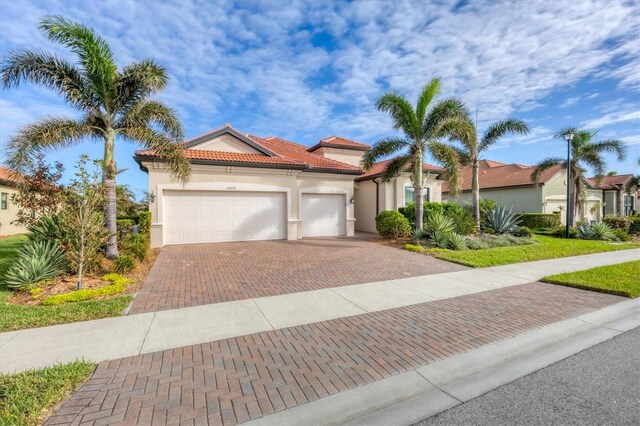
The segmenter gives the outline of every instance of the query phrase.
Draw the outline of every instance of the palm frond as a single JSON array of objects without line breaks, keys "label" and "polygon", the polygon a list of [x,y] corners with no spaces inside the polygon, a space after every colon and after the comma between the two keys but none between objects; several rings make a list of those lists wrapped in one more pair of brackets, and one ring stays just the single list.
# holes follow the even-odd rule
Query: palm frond
[{"label": "palm frond", "polygon": [[536,165],[534,170],[531,175],[531,179],[533,183],[540,184],[539,180],[542,173],[547,170],[551,168],[560,164],[566,166],[566,160],[558,157],[552,157],[550,158],[546,158],[541,161]]},{"label": "palm frond", "polygon": [[618,161],[624,161],[626,154],[626,147],[622,141],[615,139],[605,139],[591,144],[589,149],[599,154],[602,153],[611,153],[616,154]]},{"label": "palm frond", "polygon": [[437,129],[434,129],[437,137],[448,137],[451,142],[459,142],[466,150],[465,156],[472,156],[477,150],[477,133],[474,124],[469,120],[462,118],[448,118],[437,124]]},{"label": "palm frond", "polygon": [[422,124],[422,132],[427,139],[439,138],[445,136],[444,132],[445,124],[451,120],[455,120],[471,122],[469,118],[469,113],[463,102],[458,99],[453,98],[449,98],[437,103],[430,111]]},{"label": "palm frond", "polygon": [[406,154],[394,158],[388,163],[382,178],[383,182],[388,182],[395,178],[401,174],[407,171],[410,162],[415,158],[410,154]]},{"label": "palm frond", "polygon": [[182,141],[184,134],[180,121],[177,117],[176,112],[161,102],[154,100],[145,100],[137,103],[124,114],[116,124],[117,129],[129,127],[147,127],[155,125],[159,126],[163,131],[177,141]]},{"label": "palm frond", "polygon": [[461,179],[460,172],[461,162],[457,151],[448,144],[437,141],[431,141],[428,146],[433,157],[438,161],[445,171],[444,175],[450,187],[449,192],[454,197],[459,194],[461,185]]},{"label": "palm frond", "polygon": [[493,123],[485,132],[478,147],[479,152],[482,152],[491,146],[499,139],[508,134],[515,134],[526,135],[529,131],[529,127],[524,121],[512,118],[511,118]]},{"label": "palm frond", "polygon": [[394,137],[389,137],[378,140],[364,155],[362,159],[362,165],[365,170],[369,169],[380,159],[395,153],[400,150],[409,146],[410,146],[411,142],[404,138]]},{"label": "palm frond", "polygon": [[30,167],[38,154],[49,149],[66,147],[79,142],[84,138],[89,137],[94,137],[93,130],[85,123],[70,119],[55,117],[48,118],[28,125],[18,130],[17,134],[10,139],[6,150],[7,160],[7,164],[10,168],[19,172],[23,172]]},{"label": "palm frond", "polygon": [[91,29],[81,24],[68,20],[61,16],[47,16],[41,20],[39,28],[44,31],[48,39],[62,44],[70,48],[78,57],[88,79],[91,83],[93,90],[105,106],[109,107],[116,94],[115,89],[117,66],[114,60],[112,51],[106,41]]},{"label": "palm frond", "polygon": [[403,96],[395,92],[387,92],[377,100],[377,109],[381,111],[388,112],[392,117],[394,128],[403,130],[406,135],[413,138],[418,137],[420,129],[420,123],[417,122],[416,114],[408,100]]},{"label": "palm frond", "polygon": [[434,78],[424,86],[419,96],[416,108],[416,115],[418,123],[423,123],[425,118],[427,109],[430,104],[440,92],[441,84],[441,80],[438,78]]},{"label": "palm frond", "polygon": [[575,136],[578,132],[578,129],[574,127],[569,126],[561,129],[552,136],[556,139],[563,139],[564,141],[564,135],[568,133],[573,133]]},{"label": "palm frond", "polygon": [[177,142],[163,134],[148,127],[138,126],[140,127],[127,127],[120,130],[119,133],[122,137],[129,141],[140,145],[146,149],[153,150],[157,156],[159,161],[166,163],[171,173],[172,178],[180,182],[184,183],[188,181],[190,174],[190,165],[183,152],[183,144]]},{"label": "palm frond", "polygon": [[582,157],[576,160],[582,161],[592,167],[594,173],[599,180],[605,175],[606,165],[603,159],[599,153],[595,151],[589,151],[580,156]]},{"label": "palm frond", "polygon": [[634,190],[637,190],[640,185],[640,175],[635,175],[629,179],[625,185],[624,189],[627,194],[631,194]]},{"label": "palm frond", "polygon": [[0,70],[0,78],[5,88],[18,87],[22,80],[54,90],[59,94],[70,104],[74,107],[85,110],[95,108],[97,101],[87,87],[87,81],[79,69],[66,61],[51,54],[39,52],[33,52],[25,50],[19,53],[9,53]]},{"label": "palm frond", "polygon": [[168,81],[168,77],[165,68],[150,60],[144,60],[124,67],[121,73],[118,74],[117,91],[117,97],[118,107],[126,111],[148,95],[155,93],[165,88]]}]

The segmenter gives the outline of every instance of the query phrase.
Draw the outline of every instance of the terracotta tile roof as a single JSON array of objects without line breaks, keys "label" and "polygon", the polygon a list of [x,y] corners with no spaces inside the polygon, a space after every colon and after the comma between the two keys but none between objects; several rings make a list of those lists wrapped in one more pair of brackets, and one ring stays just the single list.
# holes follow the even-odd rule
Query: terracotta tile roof
[{"label": "terracotta tile roof", "polygon": [[308,147],[276,137],[261,138],[251,135],[247,135],[250,139],[281,156],[287,158],[303,162],[311,169],[326,170],[334,170],[354,173],[359,175],[361,168],[357,167],[315,154],[311,153],[307,151]]},{"label": "terracotta tile roof", "polygon": [[310,152],[312,152],[322,147],[329,147],[347,149],[362,151],[366,151],[370,149],[369,145],[336,136],[333,136],[319,140],[319,143],[310,148],[306,149]]},{"label": "terracotta tile roof", "polygon": [[1,166],[0,167],[0,182],[4,183],[6,185],[11,185],[16,184],[17,181],[16,176],[16,172],[8,168]]},{"label": "terracotta tile roof", "polygon": [[[183,149],[186,158],[194,160],[201,160],[238,163],[268,164],[281,165],[305,166],[304,162],[282,157],[272,157],[261,154],[241,153],[207,150]],[[154,150],[139,150],[135,152],[137,156],[146,157],[155,157]]]},{"label": "terracotta tile roof", "polygon": [[[479,179],[480,189],[504,188],[536,185],[531,180],[531,175],[535,167],[518,164],[507,164],[495,162],[488,160],[483,160],[479,162]],[[470,191],[472,182],[472,166],[465,166],[461,172],[461,191]],[[557,165],[547,170],[541,174],[540,182],[542,185],[562,169],[562,165]],[[444,182],[442,188],[442,193],[448,193],[449,189],[448,183]]]},{"label": "terracotta tile roof", "polygon": [[622,174],[624,175],[605,176],[600,179],[600,181],[595,177],[591,177],[586,179],[595,187],[601,189],[616,189],[625,185],[625,183],[634,175],[630,174]]},{"label": "terracotta tile roof", "polygon": [[[362,181],[371,179],[382,176],[384,173],[388,164],[393,159],[389,159],[374,164],[372,168],[368,170],[362,175],[357,178],[356,177],[356,181]],[[427,163],[423,163],[423,170],[428,171],[442,172],[444,170],[437,166]]]}]

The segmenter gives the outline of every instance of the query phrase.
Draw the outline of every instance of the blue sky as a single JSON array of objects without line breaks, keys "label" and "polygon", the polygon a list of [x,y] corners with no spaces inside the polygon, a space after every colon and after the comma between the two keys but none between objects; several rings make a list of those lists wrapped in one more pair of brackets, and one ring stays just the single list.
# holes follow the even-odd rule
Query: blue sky
[{"label": "blue sky", "polygon": [[[167,68],[172,82],[159,97],[177,110],[189,137],[229,122],[239,130],[261,136],[275,135],[309,145],[334,134],[372,144],[380,137],[396,134],[387,117],[375,109],[375,101],[385,90],[394,89],[414,99],[420,87],[435,75],[443,79],[443,96],[458,96],[477,112],[481,130],[493,121],[513,116],[527,121],[532,129],[531,135],[504,139],[484,156],[499,161],[532,164],[547,156],[565,155],[565,145],[551,137],[557,129],[570,125],[597,130],[603,138],[616,137],[628,144],[628,160],[619,164],[610,156],[607,167],[620,173],[639,172],[634,165],[640,153],[640,7],[636,1],[458,1],[362,1],[358,2],[146,0],[23,0],[3,3],[0,18],[0,54],[25,48],[51,51],[68,58],[68,52],[45,39],[37,29],[39,19],[46,14],[60,14],[93,27],[110,42],[119,64],[152,57]],[[17,89],[0,91],[0,143],[5,144],[18,127],[43,116],[75,114],[47,90],[24,84]],[[139,195],[147,189],[147,178],[131,158],[136,147],[120,141],[116,154],[119,168],[129,168],[119,176],[119,182],[129,184]],[[68,165],[67,176],[73,175],[71,165],[83,152],[97,159],[103,152],[99,145],[86,143],[47,155]]]}]

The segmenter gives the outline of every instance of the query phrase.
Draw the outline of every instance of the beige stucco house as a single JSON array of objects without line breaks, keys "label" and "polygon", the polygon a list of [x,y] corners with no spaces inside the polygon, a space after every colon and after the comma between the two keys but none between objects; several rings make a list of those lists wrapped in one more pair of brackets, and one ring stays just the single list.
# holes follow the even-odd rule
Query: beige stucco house
[{"label": "beige stucco house", "polygon": [[603,214],[608,215],[619,215],[628,216],[639,210],[640,202],[640,191],[635,190],[629,194],[625,192],[625,187],[628,181],[634,178],[632,174],[605,176],[599,179],[595,177],[587,178],[593,188],[601,191],[600,197],[602,200]]},{"label": "beige stucco house", "polygon": [[[368,145],[335,136],[323,139],[311,147],[273,137],[262,138],[237,131],[229,125],[185,141],[184,152],[193,167],[190,181],[184,185],[173,181],[165,164],[161,162],[153,151],[145,150],[136,151],[135,159],[149,176],[149,191],[154,197],[150,209],[152,216],[152,246],[159,247],[167,244],[282,239],[294,240],[309,236],[353,236],[356,229],[375,232],[375,211],[394,209],[403,204],[407,177],[403,176],[391,182],[378,184],[378,193],[372,190],[376,173],[364,173],[360,166],[362,155],[369,149]],[[429,181],[433,201],[440,199],[437,167],[427,166],[433,173]],[[374,169],[379,171],[381,166],[377,164]]]},{"label": "beige stucco house", "polygon": [[[481,198],[494,200],[499,204],[511,206],[518,212],[539,213],[547,213],[565,212],[566,204],[566,171],[559,165],[549,169],[541,174],[539,184],[532,183],[531,177],[534,167],[518,164],[507,164],[489,160],[481,160],[479,174],[480,194]],[[586,192],[583,194],[580,211],[576,212],[575,221],[597,221],[602,217],[603,211],[602,190],[589,181],[585,181]],[[450,201],[462,205],[471,203],[471,167],[465,167],[462,171],[462,192],[456,197],[450,196],[447,184],[444,183],[442,193],[443,201]],[[564,213],[560,215],[563,224],[567,218]]]},{"label": "beige stucco house", "polygon": [[16,219],[19,208],[12,201],[12,195],[18,193],[14,172],[9,169],[0,166],[0,236],[6,236],[20,234],[28,231],[25,227],[11,223]]}]

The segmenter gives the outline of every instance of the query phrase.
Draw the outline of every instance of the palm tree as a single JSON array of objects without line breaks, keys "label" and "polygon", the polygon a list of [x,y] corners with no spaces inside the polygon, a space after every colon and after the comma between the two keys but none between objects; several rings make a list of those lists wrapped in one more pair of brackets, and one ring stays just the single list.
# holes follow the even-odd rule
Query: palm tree
[{"label": "palm tree", "polygon": [[477,226],[480,227],[480,206],[479,169],[479,161],[481,158],[481,154],[487,150],[502,137],[509,134],[517,134],[524,135],[528,133],[529,129],[527,125],[524,121],[512,118],[493,123],[484,133],[479,141],[476,127],[468,118],[466,127],[460,127],[456,129],[451,129],[450,133],[452,142],[458,141],[463,147],[454,146],[458,153],[458,155],[464,165],[472,164],[472,202],[473,216]]},{"label": "palm tree", "polygon": [[[640,187],[640,175],[633,175],[625,185],[624,189],[627,194],[631,195],[633,191]],[[637,161],[637,165],[640,166],[640,157],[638,157]]]},{"label": "palm tree", "polygon": [[175,179],[184,183],[190,176],[190,165],[183,155],[180,142],[183,137],[182,127],[174,111],[159,101],[148,99],[150,95],[164,89],[168,80],[165,69],[151,60],[143,60],[118,69],[112,51],[106,41],[89,28],[59,16],[43,18],[39,27],[49,39],[67,47],[76,55],[78,63],[74,64],[51,54],[27,50],[9,53],[0,70],[0,77],[5,88],[17,87],[23,80],[54,90],[71,106],[81,113],[81,118],[49,117],[24,127],[8,142],[8,166],[22,172],[40,152],[73,145],[87,139],[104,142],[104,156],[102,160],[102,178],[106,199],[104,206],[106,226],[110,234],[106,255],[111,259],[118,255],[116,240],[116,165],[114,159],[114,147],[116,140],[124,140],[155,151],[166,164]]},{"label": "palm tree", "polygon": [[[599,180],[605,174],[606,164],[603,158],[603,153],[610,153],[617,154],[617,161],[623,161],[626,155],[626,147],[620,140],[614,139],[594,140],[598,132],[587,130],[581,130],[574,128],[566,128],[557,132],[554,137],[558,139],[564,139],[564,135],[570,132],[574,134],[570,147],[571,153],[571,160],[570,164],[572,181],[573,199],[572,203],[577,210],[573,210],[580,212],[580,196],[584,191],[585,173],[586,171],[585,166],[590,166]],[[550,157],[540,161],[531,175],[532,182],[539,183],[542,172],[560,164],[565,171],[567,168],[567,159],[558,157]],[[570,226],[574,218],[569,218]],[[567,209],[569,206],[569,200],[567,200]]]},{"label": "palm tree", "polygon": [[378,140],[363,157],[362,164],[364,169],[370,169],[379,159],[401,151],[399,155],[389,162],[382,179],[388,181],[411,168],[411,178],[414,190],[416,229],[422,229],[423,215],[422,197],[424,184],[422,162],[427,151],[444,166],[446,176],[455,195],[459,190],[459,163],[457,154],[453,148],[438,139],[446,135],[445,129],[452,129],[463,125],[467,112],[462,102],[456,99],[450,98],[436,103],[429,109],[440,91],[441,79],[435,78],[424,86],[419,95],[415,110],[404,96],[395,92],[387,92],[376,101],[378,110],[390,113],[395,128],[400,130],[405,134],[401,137],[389,137]]}]

